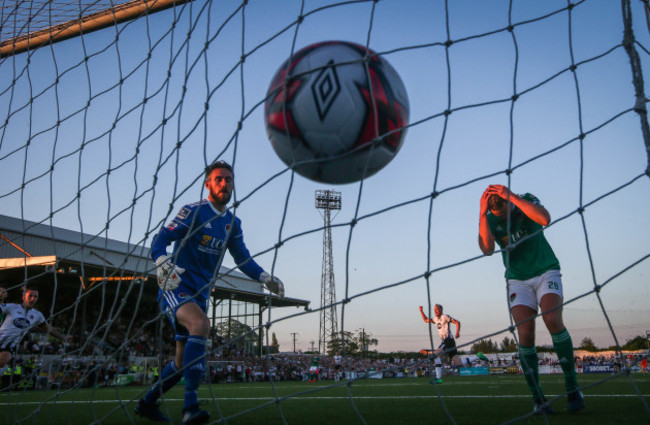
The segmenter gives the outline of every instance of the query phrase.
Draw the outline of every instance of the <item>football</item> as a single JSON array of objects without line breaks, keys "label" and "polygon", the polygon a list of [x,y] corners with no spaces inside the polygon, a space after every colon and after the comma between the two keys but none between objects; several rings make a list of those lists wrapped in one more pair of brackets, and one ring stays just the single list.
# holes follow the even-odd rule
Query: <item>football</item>
[{"label": "football", "polygon": [[343,41],[328,41],[310,45],[300,50],[283,63],[272,78],[265,102],[265,123],[269,139],[279,158],[297,173],[314,181],[335,184],[349,183],[370,177],[389,163],[401,148],[406,132],[409,116],[408,96],[404,84],[395,70],[388,62],[371,50],[357,44]]}]

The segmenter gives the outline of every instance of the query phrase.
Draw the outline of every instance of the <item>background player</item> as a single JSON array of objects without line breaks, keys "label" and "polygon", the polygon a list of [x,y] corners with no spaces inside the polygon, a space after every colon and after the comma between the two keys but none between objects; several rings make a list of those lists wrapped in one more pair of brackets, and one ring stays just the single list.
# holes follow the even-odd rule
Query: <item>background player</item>
[{"label": "background player", "polygon": [[[252,258],[244,243],[240,219],[234,216],[227,207],[234,189],[234,175],[231,165],[219,160],[206,169],[205,182],[208,198],[183,207],[172,221],[157,234],[152,243],[151,254],[158,268],[158,278],[160,289],[161,307],[174,326],[176,335],[176,350],[175,359],[163,369],[160,379],[140,401],[136,407],[136,413],[155,421],[166,422],[172,421],[160,411],[157,404],[157,399],[176,384],[181,378],[180,369],[185,380],[185,394],[183,410],[183,424],[199,424],[209,421],[209,413],[198,408],[197,392],[205,367],[205,341],[209,333],[210,324],[206,312],[211,283],[218,272],[221,264],[223,249],[227,248],[241,271],[251,278],[262,283],[270,290],[281,297],[284,296],[284,287],[281,281],[265,272]],[[168,257],[166,249],[171,243],[175,243],[172,254]]]},{"label": "background player", "polygon": [[12,360],[12,354],[26,334],[33,329],[48,333],[63,341],[69,339],[48,323],[42,313],[35,309],[39,294],[37,290],[31,289],[27,289],[23,291],[22,304],[11,303],[5,304],[0,304],[0,312],[5,316],[4,320],[0,326],[0,369]]},{"label": "background player", "polygon": [[334,376],[335,382],[338,382],[341,378],[342,370],[341,372],[343,358],[340,354],[336,354],[334,357]]},{"label": "background player", "polygon": [[528,193],[519,197],[503,185],[489,185],[480,199],[479,246],[485,255],[491,255],[495,250],[495,240],[501,248],[509,294],[509,306],[513,319],[516,323],[519,340],[519,353],[521,366],[533,397],[537,414],[549,414],[554,412],[546,402],[539,381],[538,359],[535,344],[535,318],[540,307],[543,320],[549,332],[564,375],[568,401],[568,411],[575,412],[582,410],[585,406],[583,395],[578,389],[572,340],[562,318],[563,294],[559,262],[543,233],[543,227],[548,225],[551,220],[549,213],[535,196]]},{"label": "background player", "polygon": [[318,382],[320,369],[319,365],[320,357],[316,356],[315,355],[312,359],[310,368],[309,369],[309,378],[308,383],[314,383]]},{"label": "background player", "polygon": [[[432,352],[435,356],[436,384],[442,384],[442,364],[441,357],[444,353],[449,357],[450,361],[459,367],[463,366],[462,359],[457,354],[455,339],[460,338],[460,333],[461,323],[457,320],[448,315],[443,314],[443,306],[439,304],[435,304],[434,309],[434,316],[430,318],[425,315],[422,305],[419,308],[423,320],[427,323],[431,323],[435,325],[441,339],[441,343],[439,347]],[[469,363],[477,359],[488,361],[489,359],[479,352],[476,356],[473,356],[468,359]],[[451,323],[456,326],[455,338],[451,332]]]}]

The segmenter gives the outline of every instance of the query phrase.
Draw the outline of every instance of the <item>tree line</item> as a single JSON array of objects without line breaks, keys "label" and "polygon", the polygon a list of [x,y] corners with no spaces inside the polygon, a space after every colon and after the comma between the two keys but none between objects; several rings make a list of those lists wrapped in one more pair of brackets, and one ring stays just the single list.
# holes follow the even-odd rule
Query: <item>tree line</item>
[{"label": "tree line", "polygon": [[[506,336],[499,344],[489,339],[482,339],[478,341],[471,346],[471,352],[495,353],[500,352],[517,352],[518,348],[517,343],[514,338]],[[620,348],[621,350],[630,351],[650,349],[650,340],[644,336],[639,335],[626,341]],[[588,337],[584,337],[579,346],[574,348],[593,352],[603,350],[618,350],[617,346],[611,346],[604,348],[600,348],[596,346],[592,339]],[[546,351],[553,351],[552,347],[537,347],[537,350],[541,352]]]},{"label": "tree line", "polygon": [[[343,331],[332,335],[327,345],[327,354],[331,356],[344,354],[350,356],[381,358],[385,355],[395,354],[397,353],[377,353],[378,339],[364,328],[360,328],[353,331]],[[258,334],[251,327],[236,320],[232,319],[218,324],[212,329],[216,334],[227,341],[235,340],[238,346],[248,346],[251,351],[256,350]],[[502,352],[518,352],[518,346],[514,337],[506,336],[500,342],[496,342],[491,339],[480,339],[471,346],[471,352],[495,353]],[[646,337],[640,335],[627,340],[619,349],[629,351],[650,349],[650,340]],[[595,352],[601,350],[619,350],[616,346],[598,348],[590,337],[584,337],[577,349]],[[276,354],[280,349],[276,334],[272,333],[270,346],[263,349]],[[552,347],[540,347],[536,348],[540,352],[554,351]],[[422,353],[410,353],[414,356],[418,357]]]}]

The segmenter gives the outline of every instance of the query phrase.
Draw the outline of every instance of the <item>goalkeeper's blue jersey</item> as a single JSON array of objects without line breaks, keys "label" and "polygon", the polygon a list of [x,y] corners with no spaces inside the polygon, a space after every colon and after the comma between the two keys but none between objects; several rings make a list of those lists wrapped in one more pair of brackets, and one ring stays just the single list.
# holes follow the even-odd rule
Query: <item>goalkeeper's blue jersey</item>
[{"label": "goalkeeper's blue jersey", "polygon": [[[153,241],[151,251],[151,255],[154,261],[161,255],[167,255],[167,246],[174,242],[173,251],[170,256],[174,263],[186,270],[180,276],[184,284],[206,299],[209,297],[210,285],[207,285],[215,275],[215,269],[221,265],[220,260],[224,246],[228,249],[240,270],[252,279],[258,280],[263,270],[251,257],[249,252],[244,243],[240,219],[236,217],[228,210],[221,214],[207,199],[183,207],[172,221],[160,231]],[[181,242],[186,238],[185,244]]]}]

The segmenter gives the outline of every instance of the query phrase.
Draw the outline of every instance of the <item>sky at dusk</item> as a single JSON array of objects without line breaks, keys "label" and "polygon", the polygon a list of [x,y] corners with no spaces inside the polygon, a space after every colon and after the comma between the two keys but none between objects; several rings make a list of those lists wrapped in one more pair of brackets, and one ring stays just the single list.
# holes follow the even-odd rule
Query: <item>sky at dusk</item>
[{"label": "sky at dusk", "polygon": [[[565,295],[565,320],[576,347],[585,336],[603,348],[650,331],[650,246],[648,157],[637,112],[630,59],[623,45],[623,17],[620,1],[582,0],[569,10],[565,1],[502,1],[449,1],[390,0],[338,4],[328,1],[250,1],[243,9],[237,1],[194,2],[116,27],[110,28],[2,60],[0,74],[0,213],[149,247],[153,235],[184,205],[205,197],[201,179],[205,165],[218,158],[235,164],[236,198],[246,244],[258,263],[284,280],[287,295],[319,306],[323,244],[323,217],[315,207],[314,191],[328,189],[342,192],[342,209],[332,216],[333,255],[337,299],[352,299],[339,312],[338,324],[351,332],[361,328],[379,340],[379,351],[416,351],[431,346],[427,325],[421,319],[417,306],[439,303],[462,324],[459,346],[487,335],[500,343],[510,323],[501,255],[483,256],[477,244],[480,195],[488,184],[508,184],[515,193],[534,193],[551,213],[552,223],[544,232],[561,263]],[[328,186],[292,173],[273,151],[266,134],[263,104],[272,76],[292,51],[323,40],[345,40],[368,46],[392,64],[404,83],[410,102],[410,124],[401,150],[385,168],[363,182]],[[271,309],[272,328],[284,352],[291,349],[296,332],[296,348],[307,350],[318,340],[319,313],[290,309]],[[632,1],[633,27],[644,78],[648,78],[650,37],[642,2]],[[541,321],[537,327],[537,345],[551,343]],[[227,254],[224,265],[235,265]]]}]

